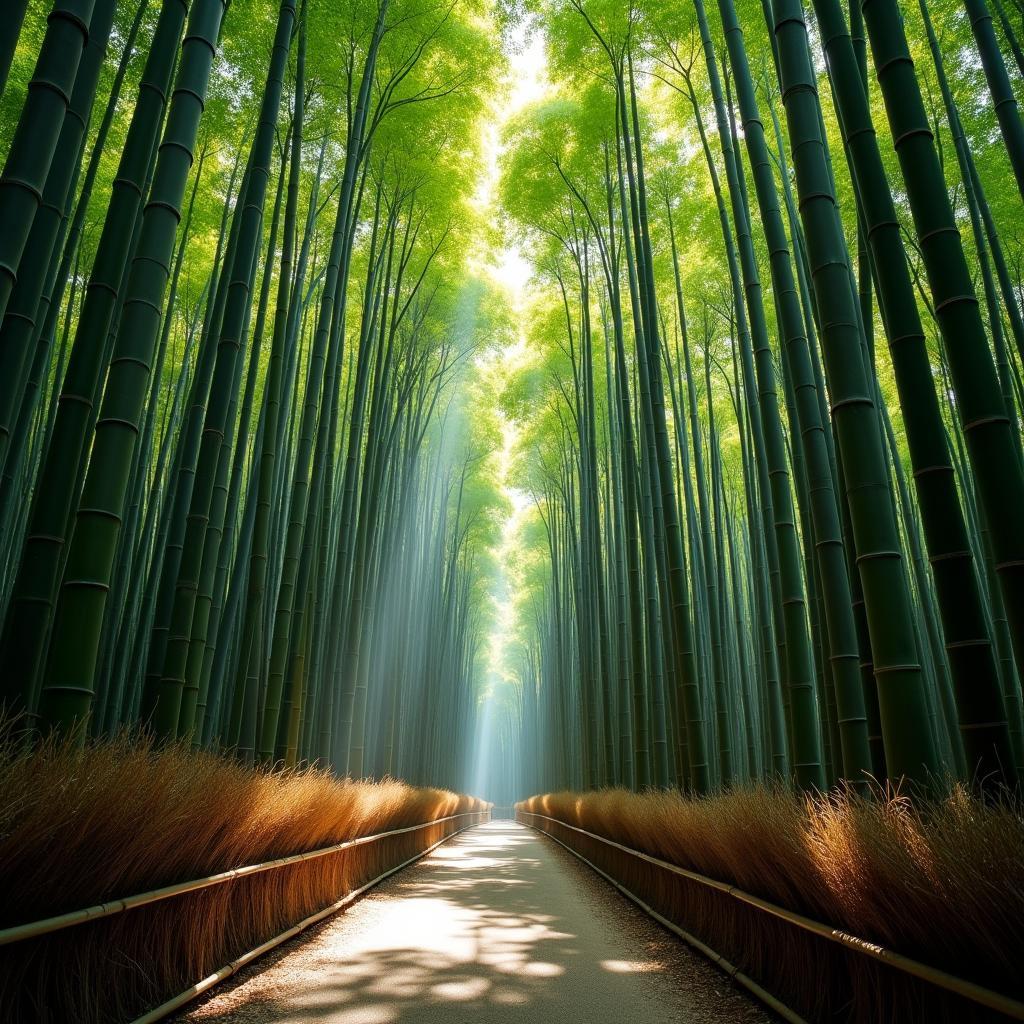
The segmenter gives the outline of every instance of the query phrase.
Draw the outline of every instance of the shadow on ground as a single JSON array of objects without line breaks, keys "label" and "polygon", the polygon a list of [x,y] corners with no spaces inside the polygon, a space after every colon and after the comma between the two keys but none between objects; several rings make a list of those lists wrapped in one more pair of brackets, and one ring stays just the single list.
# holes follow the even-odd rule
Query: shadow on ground
[{"label": "shadow on ground", "polygon": [[238,1024],[321,1022],[325,1024],[421,1024],[425,1022],[585,1021],[641,1024],[674,1020],[735,1021],[768,1019],[711,969],[682,990],[664,962],[650,958],[646,919],[639,935],[634,915],[618,915],[622,902],[609,903],[607,887],[592,889],[553,851],[550,843],[513,821],[494,821],[462,834],[362,904],[359,911],[323,930],[313,943],[295,949],[254,980],[190,1013],[185,1020]]}]

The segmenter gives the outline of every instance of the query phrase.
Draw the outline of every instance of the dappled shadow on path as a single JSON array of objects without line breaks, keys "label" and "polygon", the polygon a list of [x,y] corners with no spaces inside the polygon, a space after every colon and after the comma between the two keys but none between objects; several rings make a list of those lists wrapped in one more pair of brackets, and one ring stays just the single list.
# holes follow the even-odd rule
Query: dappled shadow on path
[{"label": "dappled shadow on path", "polygon": [[221,1013],[211,1005],[190,1019],[222,1021],[328,1022],[335,1024],[415,1024],[428,1021],[481,1022],[568,1020],[646,1022],[680,1018],[670,987],[655,981],[663,965],[643,959],[644,943],[631,943],[628,934],[608,925],[610,918],[546,842],[515,822],[500,821],[477,827],[435,851],[428,859],[396,878],[378,897],[362,921],[344,922],[320,937],[315,952],[294,968],[287,956],[272,970],[284,973],[279,981],[244,1006]]}]

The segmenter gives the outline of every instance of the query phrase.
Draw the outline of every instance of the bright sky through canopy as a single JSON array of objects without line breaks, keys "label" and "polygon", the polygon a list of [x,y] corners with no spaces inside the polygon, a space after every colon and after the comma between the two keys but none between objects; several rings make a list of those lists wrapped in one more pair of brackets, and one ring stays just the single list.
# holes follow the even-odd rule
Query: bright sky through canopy
[{"label": "bright sky through canopy", "polygon": [[[481,178],[475,201],[489,228],[493,228],[496,211],[496,192],[499,176],[499,160],[502,154],[501,136],[508,122],[527,105],[540,99],[548,88],[546,41],[544,34],[527,20],[516,26],[506,47],[508,72],[505,87],[501,92],[495,105],[494,116],[480,127],[484,135],[485,172]],[[487,252],[487,274],[508,289],[514,308],[520,310],[524,289],[531,272],[531,266],[519,247],[503,245]]]}]

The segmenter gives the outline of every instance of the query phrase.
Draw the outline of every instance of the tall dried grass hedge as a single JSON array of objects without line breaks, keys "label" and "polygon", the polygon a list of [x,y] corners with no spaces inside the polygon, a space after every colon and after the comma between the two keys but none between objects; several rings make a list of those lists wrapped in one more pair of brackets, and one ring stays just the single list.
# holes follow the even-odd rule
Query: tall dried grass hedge
[{"label": "tall dried grass hedge", "polygon": [[[517,811],[545,815],[746,891],[785,908],[1014,998],[1024,999],[1024,809],[1015,798],[992,803],[959,786],[944,800],[915,802],[904,795],[839,793],[805,798],[781,789],[755,788],[694,800],[679,794],[615,790],[539,795],[517,805]],[[566,828],[518,813],[519,819],[542,828],[575,849],[670,920],[700,939],[810,1021],[969,1023],[1006,1018],[760,911],[728,894],[671,873]]]},{"label": "tall dried grass hedge", "polygon": [[[68,744],[48,743],[28,749],[7,735],[0,744],[0,929],[231,869],[489,806],[482,802],[442,790],[411,787],[396,781],[342,782],[319,770],[265,772],[217,756],[177,747],[158,749],[134,735],[80,749]],[[0,1021],[86,1024],[130,1020],[466,824],[462,819],[262,873],[0,948]]]}]

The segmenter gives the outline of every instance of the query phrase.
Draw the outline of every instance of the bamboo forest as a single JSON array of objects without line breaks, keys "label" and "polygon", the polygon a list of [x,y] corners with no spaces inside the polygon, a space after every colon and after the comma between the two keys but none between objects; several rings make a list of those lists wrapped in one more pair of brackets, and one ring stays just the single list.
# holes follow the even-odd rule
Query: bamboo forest
[{"label": "bamboo forest", "polygon": [[1024,0],[2,0],[0,25],[0,1024],[569,1022],[815,1022],[953,1024],[1024,1018]]}]

